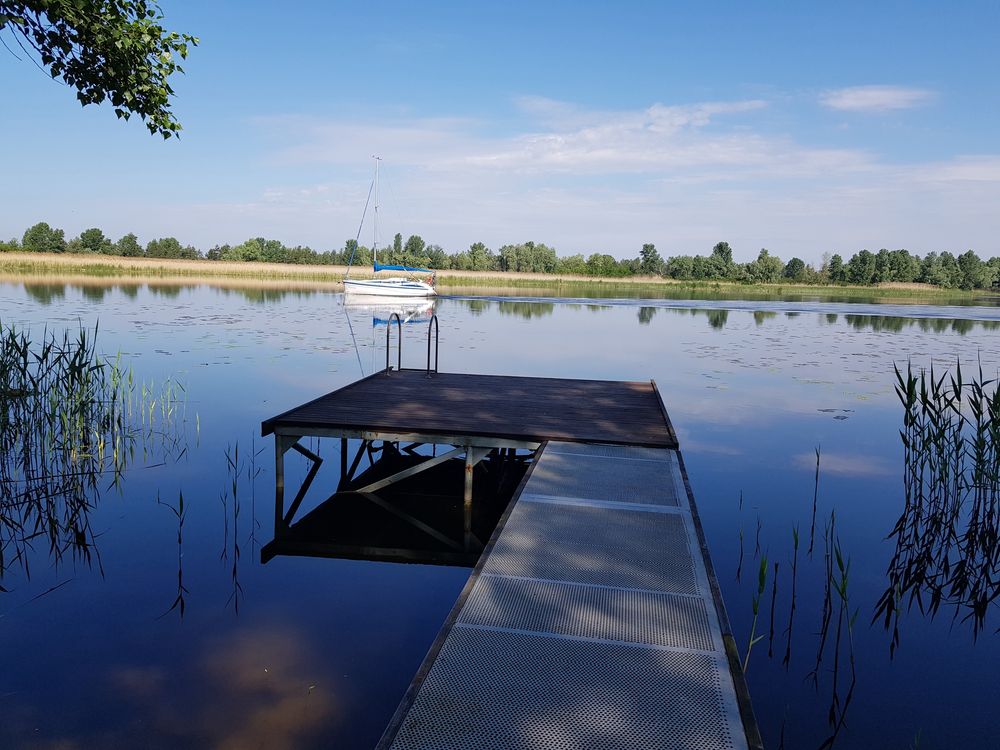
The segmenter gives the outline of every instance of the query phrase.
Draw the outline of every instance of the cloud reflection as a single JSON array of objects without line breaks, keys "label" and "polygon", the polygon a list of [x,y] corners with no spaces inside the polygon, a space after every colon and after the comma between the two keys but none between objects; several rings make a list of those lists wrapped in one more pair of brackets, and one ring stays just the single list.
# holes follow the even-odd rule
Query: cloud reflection
[{"label": "cloud reflection", "polygon": [[[863,455],[831,454],[824,451],[821,456],[820,467],[820,473],[854,477],[892,476],[895,472],[883,459]],[[816,453],[803,453],[793,456],[793,463],[797,468],[811,471],[815,471],[816,461]]]}]

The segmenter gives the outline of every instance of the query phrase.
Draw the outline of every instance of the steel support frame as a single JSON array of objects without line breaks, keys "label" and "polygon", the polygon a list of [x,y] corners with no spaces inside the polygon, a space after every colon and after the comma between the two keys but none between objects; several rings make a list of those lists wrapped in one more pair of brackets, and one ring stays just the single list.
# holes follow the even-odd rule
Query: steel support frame
[{"label": "steel support frame", "polygon": [[[475,537],[472,528],[472,515],[474,467],[494,450],[538,450],[539,442],[486,437],[417,433],[398,433],[375,430],[349,430],[330,428],[279,428],[274,431],[275,443],[275,540],[284,537],[322,462],[321,458],[298,443],[304,437],[328,437],[340,439],[340,489],[353,477],[366,451],[371,456],[372,444],[377,441],[397,443],[430,444],[435,446],[435,455],[417,465],[355,490],[374,502],[377,498],[372,493],[441,464],[450,459],[465,455],[465,465],[463,503],[464,546],[469,549],[474,545],[482,547],[482,542]],[[284,508],[285,477],[284,458],[289,449],[295,450],[313,462],[287,512]],[[347,454],[348,439],[358,439],[362,441],[349,468]],[[436,453],[436,445],[453,445],[453,449],[440,455]],[[407,516],[405,520],[421,528],[424,524]],[[389,505],[378,499],[380,506]]]}]

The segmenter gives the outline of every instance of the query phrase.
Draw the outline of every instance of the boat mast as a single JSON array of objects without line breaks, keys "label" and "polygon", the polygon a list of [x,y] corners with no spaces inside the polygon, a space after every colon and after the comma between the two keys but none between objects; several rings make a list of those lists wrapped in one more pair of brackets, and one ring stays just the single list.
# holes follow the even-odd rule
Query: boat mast
[{"label": "boat mast", "polygon": [[372,155],[375,163],[374,198],[373,241],[373,245],[372,249],[373,255],[373,267],[377,260],[378,225],[379,195],[378,188],[379,166],[382,157]]}]

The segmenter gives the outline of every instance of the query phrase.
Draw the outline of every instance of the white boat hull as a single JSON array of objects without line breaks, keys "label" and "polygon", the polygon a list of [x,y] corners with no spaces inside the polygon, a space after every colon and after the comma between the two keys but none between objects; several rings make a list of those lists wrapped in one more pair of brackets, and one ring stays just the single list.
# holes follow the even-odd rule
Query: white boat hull
[{"label": "white boat hull", "polygon": [[344,279],[345,290],[346,294],[387,297],[431,297],[436,295],[434,288],[425,282],[399,278],[392,278],[388,279],[358,280]]}]

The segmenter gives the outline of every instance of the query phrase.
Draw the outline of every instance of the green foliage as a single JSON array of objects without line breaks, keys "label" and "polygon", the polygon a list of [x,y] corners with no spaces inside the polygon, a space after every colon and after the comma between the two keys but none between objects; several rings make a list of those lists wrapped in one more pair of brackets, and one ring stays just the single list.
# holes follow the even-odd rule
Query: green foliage
[{"label": "green foliage", "polygon": [[425,253],[426,262],[422,264],[428,268],[435,269],[447,269],[451,267],[449,255],[439,245],[434,244],[426,246]]},{"label": "green foliage", "polygon": [[194,247],[188,246],[182,246],[176,238],[172,237],[151,240],[147,245],[145,255],[151,258],[178,259],[196,259],[201,256]]},{"label": "green foliage", "polygon": [[833,254],[831,258],[827,269],[829,280],[835,283],[841,283],[847,280],[845,267],[842,257],[838,254]]},{"label": "green foliage", "polygon": [[746,265],[746,272],[748,280],[758,283],[774,283],[778,281],[783,271],[781,260],[775,256],[771,256],[766,248],[762,248],[759,253],[757,259]]},{"label": "green foliage", "polygon": [[582,254],[577,254],[558,259],[557,272],[564,274],[584,275],[588,273],[586,262]]},{"label": "green foliage", "polygon": [[491,271],[497,269],[497,259],[492,250],[481,242],[471,244],[468,253],[469,262],[470,264],[469,269],[479,271]]},{"label": "green foliage", "polygon": [[25,231],[22,240],[22,246],[27,251],[57,253],[66,251],[66,243],[63,230],[51,228],[46,222],[39,222]]},{"label": "green foliage", "polygon": [[129,233],[120,238],[114,247],[115,254],[125,257],[141,257],[143,254],[143,250],[135,234]]},{"label": "green foliage", "polygon": [[667,259],[665,266],[665,274],[670,277],[676,279],[694,279],[694,259],[690,256],[675,256]]},{"label": "green foliage", "polygon": [[806,264],[800,258],[792,257],[785,266],[782,273],[783,277],[795,281],[804,281],[806,274]]},{"label": "green foliage", "polygon": [[551,273],[555,271],[558,262],[555,250],[541,243],[537,244],[530,241],[516,245],[505,245],[499,250],[498,270],[503,271]]},{"label": "green foliage", "polygon": [[90,228],[82,232],[79,237],[79,241],[82,252],[109,254],[113,254],[114,250],[114,246],[110,239],[106,237],[102,231],[98,228]]},{"label": "green foliage", "polygon": [[425,247],[425,242],[419,235],[411,235],[407,240],[404,247],[404,252],[406,256],[413,258],[418,258],[423,255]]},{"label": "green foliage", "polygon": [[177,60],[186,58],[190,47],[198,44],[198,38],[169,31],[160,24],[163,19],[157,4],[144,0],[0,0],[0,30],[6,28],[23,39],[54,79],[60,78],[77,91],[77,98],[83,106],[110,101],[117,116],[128,120],[134,113],[142,119],[151,133],[162,135],[165,139],[178,134],[182,127],[171,112],[171,98],[174,93],[168,81],[172,74],[184,72]]},{"label": "green foliage", "polygon": [[[987,289],[1000,284],[1000,256],[984,262],[971,249],[957,257],[948,252],[930,252],[923,260],[904,249],[857,252],[846,264],[840,254],[826,255],[820,271],[795,256],[786,263],[763,247],[754,261],[735,263],[731,246],[725,242],[716,243],[710,255],[676,255],[663,260],[652,243],[645,243],[636,258],[617,259],[606,252],[558,257],[554,248],[532,241],[502,247],[495,253],[481,241],[471,244],[468,250],[449,254],[445,249],[413,234],[404,245],[401,234],[396,234],[392,245],[378,249],[381,263],[454,270],[571,274],[613,278],[659,274],[676,280],[759,284],[789,282],[809,284],[853,284],[863,286],[886,282],[921,282],[949,289]],[[183,245],[173,237],[152,240],[143,251],[135,235],[130,233],[113,244],[98,227],[86,230],[67,243],[62,232],[41,221],[26,231],[22,242],[0,243],[0,252],[20,249],[43,252],[97,252],[132,257],[196,259],[202,257],[197,248]],[[372,251],[349,238],[342,249],[319,252],[304,246],[287,247],[278,240],[255,237],[234,246],[217,244],[204,255],[206,260],[251,261],[292,264],[351,264],[364,267],[372,263]]]},{"label": "green foliage", "polygon": [[639,268],[641,274],[648,275],[662,275],[665,269],[665,264],[662,258],[652,243],[645,243],[640,251],[640,259]]},{"label": "green foliage", "polygon": [[586,273],[593,276],[608,277],[621,277],[628,274],[627,268],[612,256],[607,254],[592,253],[587,259],[586,264]]},{"label": "green foliage", "polygon": [[876,260],[874,255],[869,251],[865,249],[854,255],[849,261],[847,265],[847,273],[848,281],[854,284],[868,285],[874,282],[876,270]]}]

